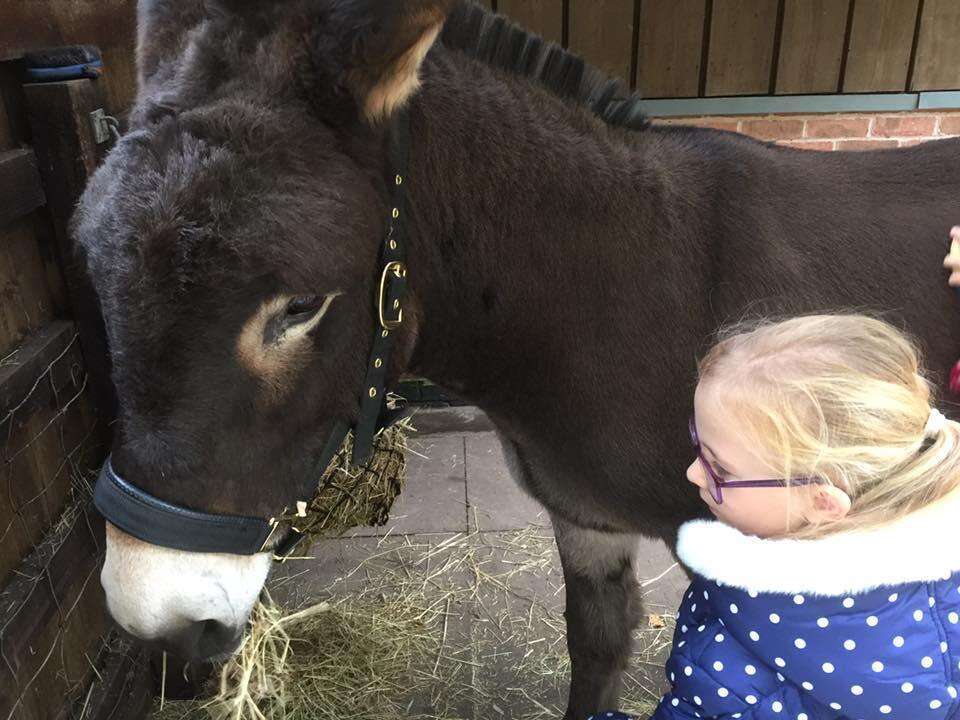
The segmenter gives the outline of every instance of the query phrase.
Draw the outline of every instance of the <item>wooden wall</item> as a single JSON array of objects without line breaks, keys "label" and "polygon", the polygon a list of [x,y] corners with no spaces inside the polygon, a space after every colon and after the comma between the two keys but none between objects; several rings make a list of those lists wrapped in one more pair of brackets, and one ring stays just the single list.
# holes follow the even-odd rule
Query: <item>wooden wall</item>
[{"label": "wooden wall", "polygon": [[627,80],[647,98],[755,95],[905,92],[960,89],[960,2],[953,0],[670,0],[485,0],[482,4],[513,17],[527,27],[569,47],[612,74]]},{"label": "wooden wall", "polygon": [[134,55],[136,37],[135,0],[1,0],[0,5],[0,64],[15,66],[18,59],[27,51],[64,45],[93,44],[100,48],[108,71],[102,80],[108,104],[122,114],[131,106],[136,87],[136,73]]},{"label": "wooden wall", "polygon": [[[103,396],[107,355],[91,319],[99,317],[89,289],[82,286],[66,227],[82,187],[108,147],[94,142],[88,114],[97,107],[122,117],[134,95],[134,0],[7,0],[0,4],[0,434],[0,653],[0,718],[43,720],[71,717],[71,702],[82,698],[92,676],[106,621],[98,573],[103,547],[103,522],[89,507],[90,485],[106,451],[110,401]],[[36,85],[24,83],[24,52],[66,44],[95,44],[102,48],[107,71],[103,78]]]}]

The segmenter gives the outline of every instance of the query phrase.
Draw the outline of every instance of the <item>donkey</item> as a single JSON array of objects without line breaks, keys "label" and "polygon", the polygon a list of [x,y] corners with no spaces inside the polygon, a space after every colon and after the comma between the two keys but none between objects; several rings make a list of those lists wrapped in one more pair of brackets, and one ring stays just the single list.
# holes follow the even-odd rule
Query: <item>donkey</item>
[{"label": "donkey", "polygon": [[[376,316],[377,257],[388,230],[393,165],[388,157],[392,121],[404,112],[409,119],[409,282],[387,382],[407,373],[429,378],[484,409],[499,429],[515,478],[551,515],[565,577],[568,644],[572,665],[567,720],[614,706],[641,606],[632,564],[639,535],[673,541],[678,524],[700,513],[698,497],[684,480],[697,355],[720,324],[750,312],[798,313],[856,308],[876,310],[921,338],[931,367],[942,375],[960,347],[960,317],[938,269],[947,230],[960,216],[960,140],[856,155],[797,151],[714,130],[649,125],[636,111],[636,100],[617,95],[582,62],[471,5],[458,0],[205,0],[139,0],[139,93],[128,132],[90,182],[73,225],[104,315],[120,414],[112,461],[116,471],[152,497],[207,513],[270,517],[306,479],[334,421],[356,422]],[[180,551],[142,541],[109,523],[102,581],[111,615],[127,632],[198,658],[231,653],[270,568],[270,552],[245,555]]]}]

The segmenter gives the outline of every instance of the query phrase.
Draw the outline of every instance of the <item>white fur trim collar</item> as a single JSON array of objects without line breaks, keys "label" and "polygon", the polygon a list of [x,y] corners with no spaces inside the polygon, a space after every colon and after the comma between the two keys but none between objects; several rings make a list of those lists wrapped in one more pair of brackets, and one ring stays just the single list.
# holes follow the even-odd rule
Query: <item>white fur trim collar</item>
[{"label": "white fur trim collar", "polygon": [[680,528],[677,551],[682,562],[702,577],[753,592],[839,596],[864,592],[878,587],[942,579],[960,569],[960,492],[954,492],[936,503],[888,525],[864,531],[853,531],[810,540],[786,539],[764,539],[746,535],[722,522],[698,520],[686,523]]}]

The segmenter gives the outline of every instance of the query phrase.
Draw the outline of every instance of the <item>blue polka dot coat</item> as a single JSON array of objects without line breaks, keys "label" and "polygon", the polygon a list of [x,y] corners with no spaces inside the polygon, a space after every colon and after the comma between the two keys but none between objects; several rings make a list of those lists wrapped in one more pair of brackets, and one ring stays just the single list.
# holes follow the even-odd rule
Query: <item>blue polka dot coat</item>
[{"label": "blue polka dot coat", "polygon": [[673,648],[665,670],[672,689],[660,702],[653,720],[720,718],[752,720],[825,720],[833,718],[927,720],[960,717],[960,540],[960,499],[954,495],[886,527],[812,540],[765,540],[745,535],[719,522],[696,521],[682,526],[677,554],[696,575],[679,608]]}]

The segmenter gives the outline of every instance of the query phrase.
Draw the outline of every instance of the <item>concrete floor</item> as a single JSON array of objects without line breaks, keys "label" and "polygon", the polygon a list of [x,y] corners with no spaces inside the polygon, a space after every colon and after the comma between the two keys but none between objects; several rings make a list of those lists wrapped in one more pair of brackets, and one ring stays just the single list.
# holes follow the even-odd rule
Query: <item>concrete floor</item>
[{"label": "concrete floor", "polygon": [[[328,598],[343,598],[377,588],[388,594],[393,585],[422,577],[425,597],[447,605],[435,632],[443,632],[435,669],[443,677],[432,686],[414,689],[407,705],[409,716],[428,718],[522,718],[531,720],[562,716],[566,695],[567,671],[563,632],[563,580],[547,514],[539,504],[520,490],[508,475],[500,443],[483,415],[470,408],[425,411],[413,420],[419,431],[408,455],[407,484],[384,528],[360,528],[343,538],[318,542],[309,551],[313,559],[289,561],[270,581],[274,598],[291,607]],[[627,683],[623,710],[647,714],[665,687],[662,669],[672,632],[672,617],[688,580],[660,541],[643,541],[640,554],[639,580],[643,583],[648,617],[637,635],[638,650]],[[440,671],[440,656],[453,670]]]}]

